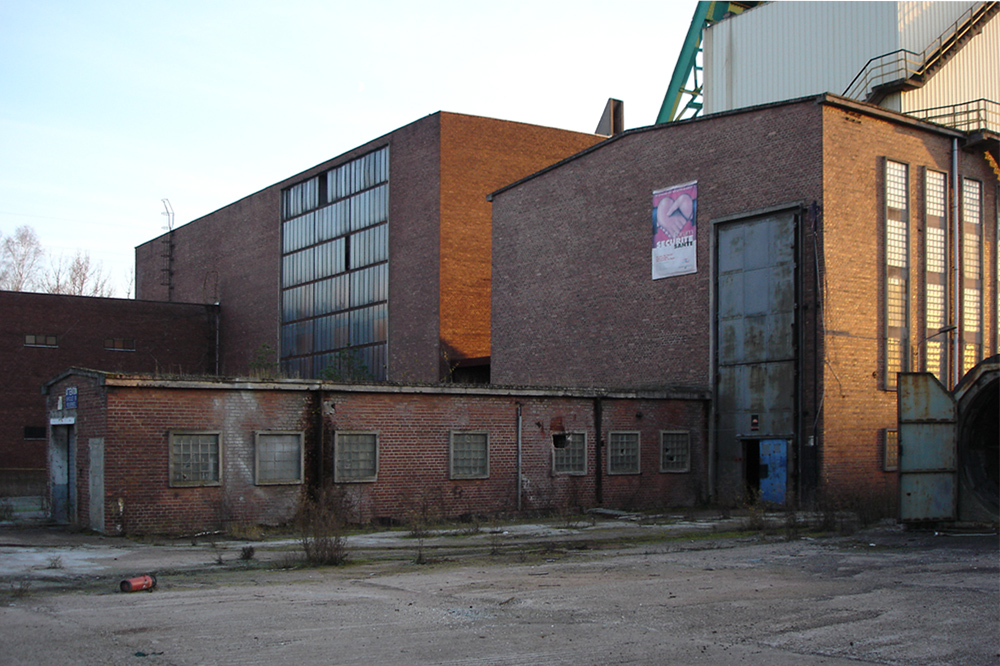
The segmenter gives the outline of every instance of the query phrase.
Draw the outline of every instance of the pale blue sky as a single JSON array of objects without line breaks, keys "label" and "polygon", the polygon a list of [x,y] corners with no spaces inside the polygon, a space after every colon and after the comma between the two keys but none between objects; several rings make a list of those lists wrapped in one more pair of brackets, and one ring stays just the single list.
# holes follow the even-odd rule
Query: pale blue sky
[{"label": "pale blue sky", "polygon": [[161,234],[166,221],[160,199],[169,198],[179,226],[439,109],[593,133],[609,96],[624,100],[627,128],[653,124],[695,6],[695,1],[517,0],[506,2],[445,2],[194,1],[0,0],[0,233],[9,234],[22,224],[34,226],[46,248],[71,256],[79,247],[104,264],[124,290],[135,246]]}]

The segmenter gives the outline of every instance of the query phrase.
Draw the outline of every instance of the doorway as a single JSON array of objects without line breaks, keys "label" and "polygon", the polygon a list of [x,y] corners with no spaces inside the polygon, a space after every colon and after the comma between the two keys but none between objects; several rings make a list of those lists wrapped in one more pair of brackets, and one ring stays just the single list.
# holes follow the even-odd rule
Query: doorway
[{"label": "doorway", "polygon": [[74,441],[75,437],[73,425],[52,425],[49,452],[50,484],[51,490],[51,518],[58,523],[69,523],[75,515],[75,503],[76,499],[74,466],[72,462],[74,453]]}]

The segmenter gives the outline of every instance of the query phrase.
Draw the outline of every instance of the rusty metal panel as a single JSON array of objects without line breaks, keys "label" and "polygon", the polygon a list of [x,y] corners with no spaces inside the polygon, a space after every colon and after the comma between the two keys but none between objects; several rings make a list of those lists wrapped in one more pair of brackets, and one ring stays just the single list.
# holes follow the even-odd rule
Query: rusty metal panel
[{"label": "rusty metal panel", "polygon": [[717,297],[716,301],[717,425],[720,488],[741,486],[743,470],[743,439],[780,439],[792,448],[796,425],[796,384],[795,293],[796,289],[795,250],[796,216],[793,211],[717,224],[716,231]]},{"label": "rusty metal panel", "polygon": [[898,395],[900,422],[925,422],[929,421],[954,422],[956,418],[956,409],[954,400],[948,390],[932,375],[921,373],[903,373],[899,376]]},{"label": "rusty metal panel", "polygon": [[898,409],[900,513],[901,520],[911,522],[922,521],[954,520],[956,513],[957,427],[955,402],[952,396],[931,373],[900,373],[897,397]]},{"label": "rusty metal panel", "polygon": [[954,499],[956,495],[954,473],[927,473],[921,474],[900,475],[900,519],[904,522],[954,520],[955,512]]}]

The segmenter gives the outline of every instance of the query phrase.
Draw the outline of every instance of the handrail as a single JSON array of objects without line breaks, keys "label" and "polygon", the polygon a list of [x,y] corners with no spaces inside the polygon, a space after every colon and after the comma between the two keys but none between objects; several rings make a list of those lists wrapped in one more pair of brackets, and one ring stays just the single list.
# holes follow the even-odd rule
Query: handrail
[{"label": "handrail", "polygon": [[899,49],[883,55],[871,58],[845,89],[844,96],[864,101],[868,99],[875,88],[888,84],[907,80],[924,74],[948,51],[950,47],[971,29],[976,19],[987,13],[998,2],[978,2],[972,4],[967,10],[919,54],[905,49]]},{"label": "handrail", "polygon": [[986,99],[979,99],[958,104],[941,106],[907,112],[908,115],[965,132],[987,131],[1000,134],[1000,103]]}]

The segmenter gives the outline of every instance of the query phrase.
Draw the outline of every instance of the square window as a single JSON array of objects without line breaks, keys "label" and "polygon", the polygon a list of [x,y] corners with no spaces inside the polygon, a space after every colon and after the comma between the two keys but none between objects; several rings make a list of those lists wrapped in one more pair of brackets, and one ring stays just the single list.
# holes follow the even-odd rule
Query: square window
[{"label": "square window", "polygon": [[372,482],[377,479],[378,463],[378,437],[376,433],[370,433],[336,432],[335,437],[335,459],[334,480],[338,483],[363,482]]},{"label": "square window", "polygon": [[104,344],[106,350],[125,351],[134,351],[135,349],[134,339],[126,338],[106,338]]},{"label": "square window", "polygon": [[24,346],[45,347],[58,348],[57,337],[53,335],[30,334],[26,334],[24,340]]},{"label": "square window", "polygon": [[47,431],[45,426],[24,426],[24,439],[38,439],[43,440],[47,438]]},{"label": "square window", "polygon": [[171,487],[197,486],[220,486],[221,455],[220,444],[220,434],[216,432],[199,432],[171,431],[169,435],[170,448],[169,469],[169,481]]},{"label": "square window", "polygon": [[585,433],[556,433],[552,435],[553,447],[553,461],[552,468],[554,474],[586,475],[587,467],[586,455],[587,451]]},{"label": "square window", "polygon": [[640,474],[639,454],[640,446],[640,437],[638,432],[611,432],[609,437],[608,474]]},{"label": "square window", "polygon": [[690,433],[686,431],[660,431],[660,472],[690,472]]},{"label": "square window", "polygon": [[487,433],[469,433],[451,432],[450,469],[450,479],[465,479],[488,478],[489,474],[489,450]]},{"label": "square window", "polygon": [[257,485],[278,484],[301,484],[303,480],[304,456],[302,432],[257,432],[255,436],[255,461],[256,481]]}]

